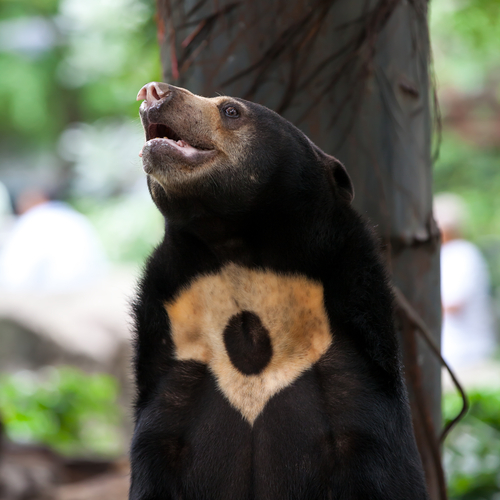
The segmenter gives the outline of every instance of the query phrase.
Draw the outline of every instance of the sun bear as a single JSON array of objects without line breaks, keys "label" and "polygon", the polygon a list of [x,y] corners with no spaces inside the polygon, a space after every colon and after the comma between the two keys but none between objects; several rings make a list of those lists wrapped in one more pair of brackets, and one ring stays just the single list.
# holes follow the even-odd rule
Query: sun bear
[{"label": "sun bear", "polygon": [[164,238],[148,260],[134,306],[135,320],[136,425],[131,448],[131,500],[420,500],[428,499],[421,464],[414,439],[393,317],[392,295],[372,231],[351,206],[353,187],[344,166],[335,158],[324,153],[291,123],[265,107],[241,99],[224,96],[205,98],[168,84],[153,82],[143,87],[138,94],[146,141],[141,153],[151,197],[166,220]]}]

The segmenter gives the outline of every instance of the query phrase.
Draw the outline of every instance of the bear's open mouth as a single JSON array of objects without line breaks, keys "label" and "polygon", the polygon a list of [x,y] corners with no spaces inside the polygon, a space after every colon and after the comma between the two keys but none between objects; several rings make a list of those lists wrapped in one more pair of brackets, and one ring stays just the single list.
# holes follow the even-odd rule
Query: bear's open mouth
[{"label": "bear's open mouth", "polygon": [[[190,144],[171,128],[165,124],[153,123],[146,128],[146,145],[149,141],[162,142],[166,144],[164,145],[172,146],[187,156],[197,153],[207,151],[213,151],[213,149],[200,144]],[[142,156],[142,151],[139,155]]]}]

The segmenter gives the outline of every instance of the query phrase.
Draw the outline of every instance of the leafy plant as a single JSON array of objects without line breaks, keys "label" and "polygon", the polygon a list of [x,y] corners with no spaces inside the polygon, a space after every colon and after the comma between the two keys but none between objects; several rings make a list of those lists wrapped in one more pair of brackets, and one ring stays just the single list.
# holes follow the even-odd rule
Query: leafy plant
[{"label": "leafy plant", "polygon": [[73,455],[116,455],[122,451],[122,439],[120,435],[121,412],[117,403],[118,385],[114,378],[106,374],[86,374],[80,370],[72,367],[48,367],[37,372],[25,370],[0,377],[0,413],[8,437],[19,442],[45,444],[64,454]]},{"label": "leafy plant", "polygon": [[[494,390],[470,391],[469,396],[471,406],[467,415],[450,434],[445,443],[444,456],[444,461],[448,482],[448,491],[450,500],[500,500],[500,390]],[[461,404],[461,398],[455,394],[445,394],[443,401],[443,411],[446,421],[454,417],[459,411]]]}]

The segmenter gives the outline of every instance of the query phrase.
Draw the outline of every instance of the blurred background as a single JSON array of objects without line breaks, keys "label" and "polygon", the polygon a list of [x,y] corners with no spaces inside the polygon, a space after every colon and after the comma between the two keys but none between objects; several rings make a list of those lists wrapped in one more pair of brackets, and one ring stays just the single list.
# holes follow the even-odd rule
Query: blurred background
[{"label": "blurred background", "polygon": [[[137,0],[1,0],[0,5],[0,419],[3,428],[0,452],[0,498],[36,498],[41,494],[57,498],[80,498],[71,488],[75,480],[106,476],[109,482],[95,485],[102,498],[127,497],[127,480],[119,482],[128,467],[119,460],[127,454],[131,430],[130,327],[129,311],[136,280],[145,258],[162,235],[162,219],[150,199],[138,154],[144,142],[135,96],[142,85],[161,76],[153,2]],[[55,493],[53,484],[63,484]]]},{"label": "blurred background", "polygon": [[[108,477],[112,489],[106,498],[124,497],[126,484],[116,479],[126,474],[126,455],[131,429],[130,404],[133,392],[130,376],[130,304],[143,261],[162,236],[162,219],[150,199],[138,155],[144,141],[135,97],[142,84],[162,79],[155,21],[155,3],[150,0],[2,0],[0,4],[0,421],[3,427],[0,459],[0,498],[30,498],[39,490],[60,482],[57,498],[78,498],[71,487],[83,478]],[[500,359],[497,348],[500,307],[500,2],[496,0],[435,0],[430,3],[430,23],[436,86],[442,121],[441,130],[436,132],[435,192],[458,195],[460,238],[473,243],[484,260],[487,300],[491,305],[490,337],[483,353],[474,360],[449,360],[471,396],[471,412],[450,434],[443,452],[451,499],[500,500]],[[461,400],[444,377],[444,417],[448,420],[458,413]]]},{"label": "blurred background", "polygon": [[[450,192],[460,196],[466,211],[463,220],[463,237],[477,245],[485,259],[489,276],[489,297],[492,304],[494,341],[490,346],[489,354],[476,363],[455,366],[456,373],[468,392],[471,406],[468,414],[446,440],[444,450],[444,464],[447,477],[449,497],[453,499],[500,499],[500,381],[498,344],[500,320],[500,58],[498,51],[500,36],[500,2],[493,0],[435,0],[430,3],[430,27],[437,92],[442,119],[442,126],[438,156],[434,164],[434,193]],[[443,411],[445,419],[458,414],[461,404],[459,396],[452,391],[449,379],[444,377]],[[442,292],[447,277],[442,275]],[[446,270],[442,252],[442,273]]]}]

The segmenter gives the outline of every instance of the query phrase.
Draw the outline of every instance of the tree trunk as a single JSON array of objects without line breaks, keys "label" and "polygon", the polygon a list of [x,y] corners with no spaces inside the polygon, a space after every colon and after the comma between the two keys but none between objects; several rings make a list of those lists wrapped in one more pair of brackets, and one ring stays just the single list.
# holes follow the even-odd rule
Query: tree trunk
[{"label": "tree trunk", "polygon": [[[241,97],[261,103],[275,110],[302,129],[320,148],[340,159],[346,166],[356,189],[355,207],[372,221],[381,240],[382,249],[395,284],[428,326],[437,345],[440,341],[439,236],[432,217],[431,124],[429,68],[429,49],[426,0],[213,0],[158,0],[158,27],[165,81],[185,87],[197,94],[212,96],[218,93]],[[405,315],[403,307],[400,322],[406,375],[417,442],[422,457],[431,499],[446,498],[437,437],[441,424],[440,363],[418,336],[415,326]]]}]

